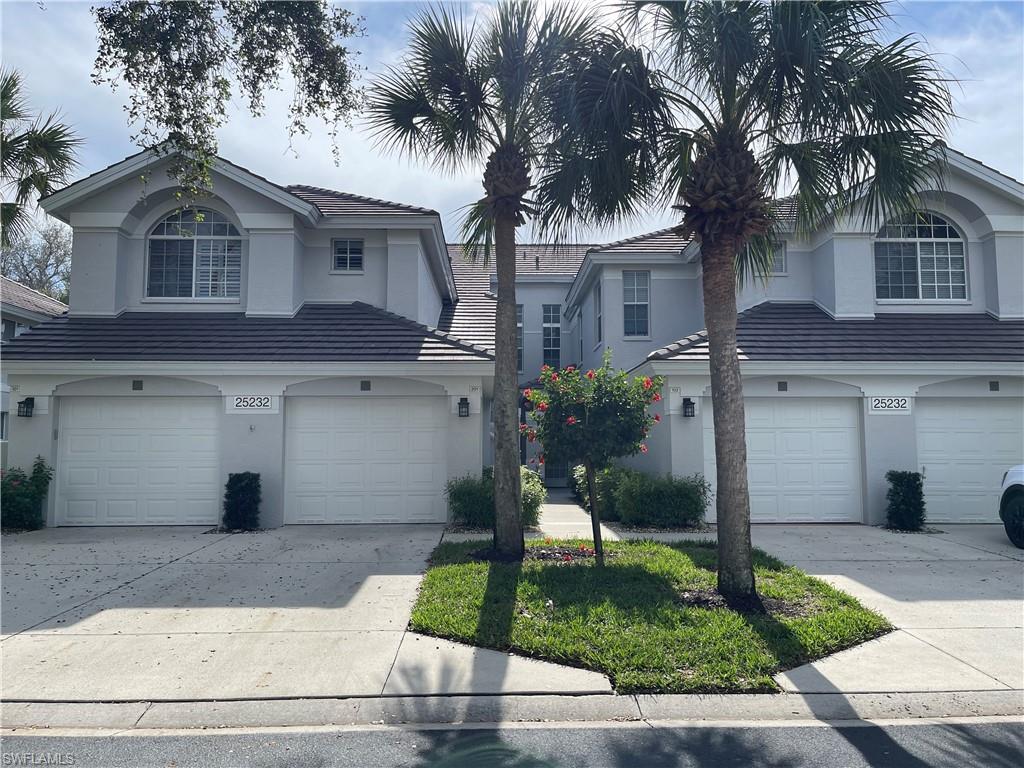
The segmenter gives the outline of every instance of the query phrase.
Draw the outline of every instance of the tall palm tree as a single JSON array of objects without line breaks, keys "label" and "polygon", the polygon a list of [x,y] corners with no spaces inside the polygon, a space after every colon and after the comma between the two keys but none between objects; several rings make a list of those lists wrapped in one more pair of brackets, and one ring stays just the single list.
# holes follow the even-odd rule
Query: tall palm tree
[{"label": "tall palm tree", "polygon": [[471,206],[463,228],[471,257],[488,259],[493,245],[497,276],[496,355],[493,412],[495,431],[495,550],[506,557],[522,557],[524,546],[520,516],[521,498],[518,447],[518,395],[516,363],[515,230],[529,220],[557,240],[575,224],[605,224],[634,214],[656,177],[657,131],[669,114],[643,53],[578,9],[560,5],[546,11],[529,2],[500,2],[483,21],[468,23],[458,12],[442,7],[429,9],[410,23],[411,43],[402,62],[372,83],[368,108],[370,128],[384,147],[430,162],[444,170],[483,166],[484,196]]},{"label": "tall palm tree", "polygon": [[946,78],[913,36],[885,41],[888,8],[877,0],[852,0],[837,2],[700,2],[637,2],[630,9],[631,18],[654,40],[677,106],[677,125],[663,136],[668,195],[683,215],[678,230],[700,242],[705,322],[708,334],[717,467],[718,585],[723,596],[740,599],[756,596],[751,553],[743,394],[737,351],[737,277],[770,275],[773,238],[780,227],[771,200],[777,194],[795,192],[798,230],[807,232],[842,212],[855,211],[865,222],[914,209],[916,190],[942,171],[933,148],[954,115]]},{"label": "tall palm tree", "polygon": [[76,165],[75,152],[81,141],[69,126],[60,122],[56,112],[48,116],[33,115],[26,102],[22,89],[21,75],[16,71],[8,70],[0,73],[0,160],[4,201],[0,207],[0,241],[7,248],[16,236],[26,234],[31,226],[31,207],[35,198],[44,196],[67,183],[71,172]]}]

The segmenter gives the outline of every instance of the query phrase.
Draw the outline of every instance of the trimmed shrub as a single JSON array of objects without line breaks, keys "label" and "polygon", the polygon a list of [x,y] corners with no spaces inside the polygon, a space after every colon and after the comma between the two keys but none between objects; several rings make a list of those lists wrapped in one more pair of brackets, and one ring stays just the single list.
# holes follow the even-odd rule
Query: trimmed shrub
[{"label": "trimmed shrub", "polygon": [[226,486],[223,507],[223,528],[229,530],[259,530],[259,508],[261,501],[261,482],[259,473],[249,472],[229,473]]},{"label": "trimmed shrub", "polygon": [[[480,476],[468,475],[450,480],[446,486],[446,495],[452,520],[457,524],[477,528],[493,528],[495,517],[493,467],[485,467]],[[541,508],[547,497],[546,489],[539,474],[522,466],[521,471],[522,503],[522,520],[524,527],[533,527],[538,524]]]},{"label": "trimmed shrub", "polygon": [[891,470],[885,476],[889,484],[887,495],[887,517],[886,528],[903,531],[919,531],[924,527],[926,512],[923,490],[923,474],[919,472]]},{"label": "trimmed shrub", "polygon": [[670,476],[652,476],[638,471],[628,471],[617,481],[613,495],[616,513],[623,524],[641,527],[661,527],[668,528],[696,526],[703,521],[710,494],[710,487],[702,475],[680,478]]},{"label": "trimmed shrub", "polygon": [[3,477],[0,481],[0,504],[2,527],[11,529],[34,530],[44,527],[45,521],[43,505],[54,472],[40,455],[35,460],[30,474],[19,468],[13,468],[3,473]]},{"label": "trimmed shrub", "polygon": [[[595,481],[601,520],[608,522],[615,522],[620,520],[615,497],[615,490],[621,480],[633,471],[617,466],[613,466],[595,473]],[[589,512],[589,497],[587,487],[586,472],[583,464],[573,468],[572,475],[573,490],[574,494],[583,507]]]}]

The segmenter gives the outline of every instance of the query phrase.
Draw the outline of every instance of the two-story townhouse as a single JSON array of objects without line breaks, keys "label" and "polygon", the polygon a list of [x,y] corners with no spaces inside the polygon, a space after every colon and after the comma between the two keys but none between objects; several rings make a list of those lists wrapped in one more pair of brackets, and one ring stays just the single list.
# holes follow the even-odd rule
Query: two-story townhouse
[{"label": "two-story townhouse", "polygon": [[30,415],[13,419],[10,464],[25,466],[40,454],[57,470],[46,517],[49,525],[217,524],[226,475],[243,470],[260,472],[263,486],[263,524],[443,521],[447,517],[442,487],[449,478],[481,469],[487,428],[482,414],[493,382],[493,357],[486,347],[437,329],[461,302],[436,211],[305,186],[280,186],[222,159],[214,163],[212,196],[183,207],[163,154],[149,150],[130,157],[41,200],[46,211],[74,228],[73,293],[68,313],[5,345],[3,365],[18,399],[31,403]]},{"label": "two-story townhouse", "polygon": [[[0,276],[0,322],[2,322],[2,335],[0,345],[4,345],[36,325],[45,320],[65,314],[68,308],[64,303],[8,278]],[[4,371],[0,375],[0,468],[7,468],[7,443],[11,401],[10,390]]]},{"label": "two-story townhouse", "polygon": [[[929,520],[949,522],[997,522],[999,480],[1006,468],[1024,459],[1024,185],[953,150],[938,148],[947,169],[942,186],[921,191],[921,212],[907,219],[867,220],[857,212],[805,237],[784,231],[770,279],[741,286],[739,344],[745,390],[752,519],[764,522],[880,522],[884,517],[887,469],[924,470]],[[667,377],[666,397],[658,407],[663,421],[651,434],[647,453],[629,462],[646,470],[684,475],[699,472],[715,480],[715,452],[698,246],[664,230],[589,251],[566,299],[566,316],[583,330],[583,365],[598,365],[604,348],[613,348],[616,365]],[[779,201],[782,219],[791,213],[792,200]]]}]

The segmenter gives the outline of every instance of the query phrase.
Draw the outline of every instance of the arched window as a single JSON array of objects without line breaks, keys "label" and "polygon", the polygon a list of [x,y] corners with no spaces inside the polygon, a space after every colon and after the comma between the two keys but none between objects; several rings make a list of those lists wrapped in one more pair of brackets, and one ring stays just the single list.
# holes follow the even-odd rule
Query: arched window
[{"label": "arched window", "polygon": [[201,298],[236,297],[240,296],[242,239],[238,230],[223,214],[209,209],[198,208],[178,211],[163,219],[153,230],[148,239],[147,297]]},{"label": "arched window", "polygon": [[954,226],[941,216],[925,212],[917,213],[889,221],[879,231],[874,246],[876,299],[937,300],[962,300],[967,298],[966,263],[966,252],[964,240]]}]

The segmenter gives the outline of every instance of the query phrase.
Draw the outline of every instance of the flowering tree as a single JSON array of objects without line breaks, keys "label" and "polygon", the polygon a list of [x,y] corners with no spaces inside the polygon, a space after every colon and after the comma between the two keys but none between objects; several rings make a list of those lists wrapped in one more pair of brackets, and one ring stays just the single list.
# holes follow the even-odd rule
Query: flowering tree
[{"label": "flowering tree", "polygon": [[540,377],[541,387],[526,390],[524,394],[533,407],[531,413],[535,426],[521,423],[520,428],[530,442],[539,440],[544,451],[539,460],[582,462],[586,473],[596,559],[599,566],[604,564],[596,483],[596,472],[610,465],[613,459],[648,451],[644,441],[649,431],[661,418],[647,412],[648,405],[661,400],[662,377],[629,377],[625,371],[611,369],[610,356],[606,353],[602,367],[584,372],[572,366],[559,371],[544,365]]}]

